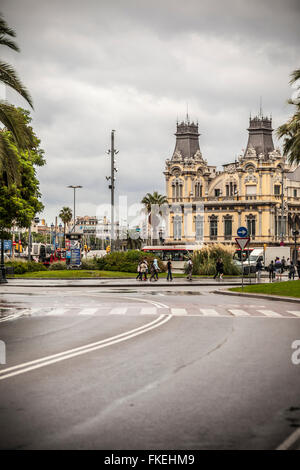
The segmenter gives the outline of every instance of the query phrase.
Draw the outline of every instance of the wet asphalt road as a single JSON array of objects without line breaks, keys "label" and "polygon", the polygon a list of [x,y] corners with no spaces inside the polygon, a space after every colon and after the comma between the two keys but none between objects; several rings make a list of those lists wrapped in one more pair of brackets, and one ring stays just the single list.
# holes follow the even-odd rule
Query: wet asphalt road
[{"label": "wet asphalt road", "polygon": [[[0,447],[7,449],[275,449],[300,426],[300,365],[291,364],[292,342],[300,337],[299,304],[210,294],[211,288],[166,286],[162,288],[141,289],[75,288],[15,288],[8,286],[0,290],[0,339],[6,343],[6,365],[0,365],[0,418],[1,428]],[[98,342],[117,337],[108,344]],[[22,365],[46,357],[40,362]]]}]

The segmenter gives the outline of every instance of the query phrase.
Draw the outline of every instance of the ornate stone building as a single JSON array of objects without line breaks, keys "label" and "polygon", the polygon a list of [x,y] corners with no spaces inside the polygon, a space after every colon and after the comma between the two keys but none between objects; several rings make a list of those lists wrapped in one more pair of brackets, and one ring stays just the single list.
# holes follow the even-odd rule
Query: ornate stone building
[{"label": "ornate stone building", "polygon": [[171,159],[167,159],[164,173],[166,180],[166,192],[170,208],[168,233],[165,244],[197,243],[202,242],[206,244],[217,242],[227,244],[234,244],[238,226],[247,226],[252,241],[257,246],[265,244],[275,245],[282,241],[293,244],[292,229],[300,230],[300,166],[293,170],[286,163],[279,150],[274,148],[272,136],[272,120],[262,116],[250,118],[248,142],[244,152],[237,161],[223,165],[223,171],[217,171],[216,167],[209,165],[202,155],[199,144],[198,124],[187,120],[177,124],[176,141],[175,149]]}]

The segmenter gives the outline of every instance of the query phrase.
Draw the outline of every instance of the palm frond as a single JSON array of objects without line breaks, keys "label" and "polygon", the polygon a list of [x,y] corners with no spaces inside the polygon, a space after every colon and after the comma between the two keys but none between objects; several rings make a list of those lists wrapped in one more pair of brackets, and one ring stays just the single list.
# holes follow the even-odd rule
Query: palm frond
[{"label": "palm frond", "polygon": [[8,47],[12,49],[17,52],[20,52],[20,48],[19,47],[15,42],[8,38],[4,36],[0,36],[0,45],[3,45]]},{"label": "palm frond", "polygon": [[8,25],[4,19],[2,13],[0,13],[0,35],[8,35],[12,37],[16,37],[16,34],[14,30],[8,26]]},{"label": "palm frond", "polygon": [[20,149],[28,149],[34,147],[35,143],[32,139],[32,135],[29,128],[27,126],[23,115],[19,112],[17,108],[4,101],[0,100],[0,120],[3,124],[12,134],[16,143]]},{"label": "palm frond", "polygon": [[23,97],[30,105],[33,109],[33,104],[32,99],[28,91],[24,86],[12,66],[4,62],[0,61],[0,81],[13,89]]},{"label": "palm frond", "polygon": [[12,183],[20,183],[20,167],[18,158],[16,153],[13,149],[8,139],[3,132],[0,132],[0,174],[9,187]]}]

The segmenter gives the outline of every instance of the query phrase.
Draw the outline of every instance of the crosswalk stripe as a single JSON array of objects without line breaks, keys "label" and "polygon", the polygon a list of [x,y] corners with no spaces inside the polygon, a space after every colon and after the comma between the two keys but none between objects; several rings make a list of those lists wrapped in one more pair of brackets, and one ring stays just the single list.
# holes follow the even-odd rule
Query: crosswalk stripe
[{"label": "crosswalk stripe", "polygon": [[113,314],[125,314],[127,310],[127,307],[116,307],[114,308],[108,313]]},{"label": "crosswalk stripe", "polygon": [[229,313],[230,312],[235,316],[250,316],[250,314],[243,310],[235,309],[229,309]]},{"label": "crosswalk stripe", "polygon": [[296,316],[300,317],[300,311],[288,311],[288,313],[290,313]]},{"label": "crosswalk stripe", "polygon": [[171,313],[174,315],[187,315],[187,312],[185,308],[171,308]]},{"label": "crosswalk stripe", "polygon": [[143,314],[155,314],[157,313],[157,309],[154,307],[148,307],[150,308],[145,307],[143,308],[142,308],[140,313]]},{"label": "crosswalk stripe", "polygon": [[48,316],[52,316],[52,315],[56,316],[64,314],[67,310],[68,309],[62,308],[57,308],[59,309],[54,309],[44,315]]},{"label": "crosswalk stripe", "polygon": [[219,314],[216,310],[212,309],[200,309],[201,313],[205,316],[219,316]]},{"label": "crosswalk stripe", "polygon": [[86,308],[81,310],[80,310],[78,314],[81,315],[93,315],[97,312],[98,308]]},{"label": "crosswalk stripe", "polygon": [[270,310],[258,310],[258,312],[259,312],[265,315],[265,316],[272,317],[282,317],[282,315]]}]

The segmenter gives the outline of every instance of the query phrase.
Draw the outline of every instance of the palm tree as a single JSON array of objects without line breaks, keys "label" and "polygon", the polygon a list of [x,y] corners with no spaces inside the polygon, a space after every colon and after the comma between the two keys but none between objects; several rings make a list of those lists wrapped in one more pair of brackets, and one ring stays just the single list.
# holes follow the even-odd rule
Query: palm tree
[{"label": "palm tree", "polygon": [[[0,171],[6,174],[8,185],[14,180],[17,180],[19,175],[18,164],[5,133],[5,129],[11,132],[16,144],[20,150],[28,150],[34,146],[31,134],[27,126],[23,116],[14,106],[3,100],[0,100],[0,122],[6,127],[0,131]],[[13,89],[25,99],[33,109],[32,99],[29,93],[20,80],[14,69],[8,64],[0,59],[0,82]],[[18,46],[12,39],[17,34],[9,27],[0,13],[0,45],[8,47],[17,52],[21,51]]]},{"label": "palm tree", "polygon": [[[300,83],[298,83],[296,92],[297,98],[295,99],[289,99],[288,103],[296,106],[296,110],[294,115],[288,120],[288,122],[280,126],[277,130],[277,134],[279,138],[284,137],[283,150],[283,154],[288,157],[289,164],[300,164],[300,95],[299,97],[300,89]],[[296,82],[300,80],[300,69],[296,69],[291,75],[290,84],[296,84]]]},{"label": "palm tree", "polygon": [[[148,214],[148,222],[151,227],[151,211],[152,205],[156,205],[160,207],[164,204],[168,203],[167,197],[160,194],[156,191],[153,194],[149,193],[146,194],[140,203],[144,204],[146,210]],[[159,211],[160,216],[161,215],[161,211]]]},{"label": "palm tree", "polygon": [[72,210],[68,207],[63,207],[60,212],[59,215],[60,218],[64,224],[64,249],[65,247],[65,242],[66,224],[68,224],[72,219]]}]

